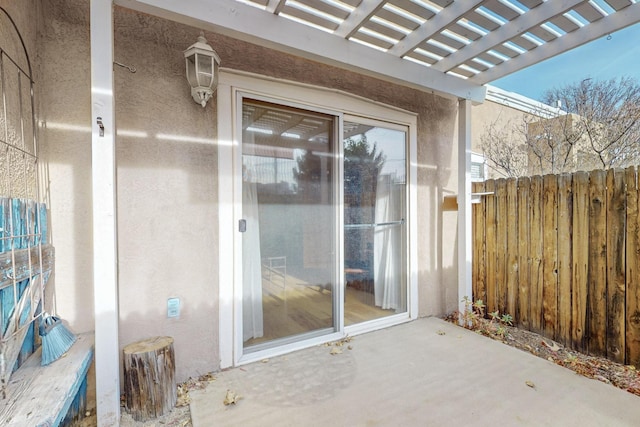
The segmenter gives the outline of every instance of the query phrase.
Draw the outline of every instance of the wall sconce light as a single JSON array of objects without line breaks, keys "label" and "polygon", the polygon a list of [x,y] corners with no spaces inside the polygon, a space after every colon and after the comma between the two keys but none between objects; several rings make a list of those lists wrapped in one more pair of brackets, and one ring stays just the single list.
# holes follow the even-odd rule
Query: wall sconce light
[{"label": "wall sconce light", "polygon": [[204,36],[204,32],[201,32],[196,43],[192,45],[184,51],[186,66],[186,73],[187,79],[191,87],[191,93],[195,102],[205,107],[207,102],[211,97],[216,89],[218,78],[218,68],[220,61],[219,56],[207,42]]}]

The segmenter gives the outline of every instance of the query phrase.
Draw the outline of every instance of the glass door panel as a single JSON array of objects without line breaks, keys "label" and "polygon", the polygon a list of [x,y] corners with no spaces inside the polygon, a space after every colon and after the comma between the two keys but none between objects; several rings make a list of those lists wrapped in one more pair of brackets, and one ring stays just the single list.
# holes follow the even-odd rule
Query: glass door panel
[{"label": "glass door panel", "polygon": [[406,235],[406,132],[345,121],[343,138],[344,148],[344,234],[345,326],[406,312],[407,308]]},{"label": "glass door panel", "polygon": [[242,236],[243,304],[243,339],[245,351],[254,351],[317,335],[333,332],[335,328],[334,290],[336,273],[335,251],[336,243],[336,213],[334,159],[334,117],[304,110],[244,98],[242,106],[243,121],[242,128],[242,200],[243,222],[240,226],[246,230]]}]

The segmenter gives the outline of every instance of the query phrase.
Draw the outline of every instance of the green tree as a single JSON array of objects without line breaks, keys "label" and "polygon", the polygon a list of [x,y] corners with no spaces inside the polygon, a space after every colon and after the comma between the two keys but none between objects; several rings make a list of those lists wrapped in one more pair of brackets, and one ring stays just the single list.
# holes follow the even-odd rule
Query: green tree
[{"label": "green tree", "polygon": [[368,141],[366,135],[362,134],[358,139],[350,138],[344,141],[344,171],[345,187],[351,186],[354,190],[362,192],[364,187],[368,187],[374,191],[377,182],[377,178],[386,160],[386,157],[383,152],[378,152],[377,145],[374,141],[372,147]]}]

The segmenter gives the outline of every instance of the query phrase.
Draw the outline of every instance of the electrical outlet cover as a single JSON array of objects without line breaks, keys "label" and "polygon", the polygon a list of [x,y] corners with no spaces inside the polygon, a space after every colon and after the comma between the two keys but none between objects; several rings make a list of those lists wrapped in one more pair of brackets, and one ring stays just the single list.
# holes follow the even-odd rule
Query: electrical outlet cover
[{"label": "electrical outlet cover", "polygon": [[179,298],[169,298],[167,304],[167,317],[170,318],[175,317],[179,317],[180,313],[180,302]]}]

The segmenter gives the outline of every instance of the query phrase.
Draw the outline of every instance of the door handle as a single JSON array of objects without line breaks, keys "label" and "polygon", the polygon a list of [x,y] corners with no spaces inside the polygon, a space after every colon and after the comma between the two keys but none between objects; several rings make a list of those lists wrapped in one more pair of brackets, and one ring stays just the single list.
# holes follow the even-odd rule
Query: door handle
[{"label": "door handle", "polygon": [[239,232],[243,233],[246,232],[246,220],[244,219],[240,219],[238,224]]}]

